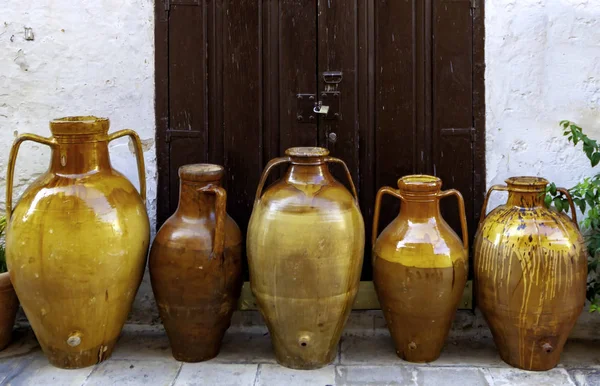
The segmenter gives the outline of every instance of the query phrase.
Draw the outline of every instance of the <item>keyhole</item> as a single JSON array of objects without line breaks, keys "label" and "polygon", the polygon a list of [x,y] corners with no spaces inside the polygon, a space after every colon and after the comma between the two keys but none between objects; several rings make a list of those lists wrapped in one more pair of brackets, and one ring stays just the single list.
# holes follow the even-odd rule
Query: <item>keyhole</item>
[{"label": "keyhole", "polygon": [[331,133],[329,133],[328,138],[331,142],[335,143],[337,140],[337,134],[333,132]]}]

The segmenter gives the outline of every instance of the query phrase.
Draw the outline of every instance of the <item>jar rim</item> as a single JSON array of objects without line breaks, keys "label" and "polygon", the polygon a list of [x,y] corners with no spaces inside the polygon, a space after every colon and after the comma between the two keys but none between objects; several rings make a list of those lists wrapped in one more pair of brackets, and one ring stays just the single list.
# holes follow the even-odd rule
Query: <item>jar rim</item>
[{"label": "jar rim", "polygon": [[535,176],[515,176],[505,179],[505,183],[510,186],[523,187],[544,187],[549,184],[548,180],[544,178]]},{"label": "jar rim", "polygon": [[179,178],[182,180],[187,181],[201,182],[216,181],[220,180],[223,176],[224,172],[224,167],[220,165],[204,163],[198,163],[196,164],[189,164],[181,166],[178,171]]},{"label": "jar rim", "polygon": [[325,148],[321,147],[291,147],[293,148],[288,148],[285,152],[286,155],[292,157],[308,158],[319,157],[324,157],[329,155],[329,150]]},{"label": "jar rim", "polygon": [[76,135],[86,135],[107,134],[109,129],[110,123],[109,119],[95,116],[67,116],[65,117],[57,118],[50,121],[50,129],[53,135],[57,136]]}]

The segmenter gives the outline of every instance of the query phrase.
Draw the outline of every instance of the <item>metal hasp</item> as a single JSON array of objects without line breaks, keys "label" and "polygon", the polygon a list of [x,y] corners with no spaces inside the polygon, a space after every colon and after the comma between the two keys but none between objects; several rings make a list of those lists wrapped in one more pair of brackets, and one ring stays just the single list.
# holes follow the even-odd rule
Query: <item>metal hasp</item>
[{"label": "metal hasp", "polygon": [[297,94],[297,121],[300,123],[312,123],[316,122],[316,114],[313,110],[317,104],[315,94]]},{"label": "metal hasp", "polygon": [[337,84],[341,82],[343,76],[343,72],[341,71],[326,71],[322,73],[322,74],[324,82],[328,84]]}]

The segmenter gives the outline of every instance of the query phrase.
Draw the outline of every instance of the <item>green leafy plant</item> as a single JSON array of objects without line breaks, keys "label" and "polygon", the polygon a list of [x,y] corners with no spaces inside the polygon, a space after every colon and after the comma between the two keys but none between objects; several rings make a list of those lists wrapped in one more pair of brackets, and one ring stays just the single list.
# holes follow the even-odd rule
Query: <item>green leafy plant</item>
[{"label": "green leafy plant", "polygon": [[[600,279],[598,275],[600,268],[600,174],[585,178],[569,190],[574,203],[585,216],[579,225],[584,235],[588,254],[588,275],[587,298],[591,303],[590,312],[600,312]],[[600,163],[600,146],[597,141],[588,137],[578,125],[566,120],[559,123],[563,130],[563,135],[575,146],[581,143],[583,151],[593,167]],[[569,203],[565,196],[557,191],[556,184],[552,183],[547,187],[545,202],[549,207],[553,206],[559,211],[569,212]]]},{"label": "green leafy plant", "polygon": [[4,237],[4,233],[6,226],[6,218],[7,217],[4,216],[0,217],[0,240],[0,253],[0,273],[7,272],[6,258],[5,251]]}]

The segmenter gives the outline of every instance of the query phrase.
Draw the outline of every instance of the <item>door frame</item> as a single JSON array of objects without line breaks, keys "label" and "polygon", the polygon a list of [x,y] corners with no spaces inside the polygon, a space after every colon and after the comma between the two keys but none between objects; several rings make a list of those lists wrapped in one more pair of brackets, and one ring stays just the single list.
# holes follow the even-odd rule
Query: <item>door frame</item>
[{"label": "door frame", "polygon": [[[223,96],[221,86],[217,80],[221,75],[221,59],[218,45],[213,44],[217,38],[215,32],[224,26],[220,16],[218,0],[157,0],[155,4],[155,97],[156,149],[158,177],[157,182],[157,210],[156,219],[157,231],[169,215],[169,193],[170,169],[168,132],[169,128],[169,30],[168,15],[170,4],[193,4],[207,7],[208,24],[210,31],[206,31],[208,44],[209,86],[213,88],[215,97]],[[474,145],[473,162],[474,166],[473,179],[474,199],[473,203],[476,214],[483,203],[486,188],[485,109],[485,19],[484,0],[470,0],[472,9],[473,39],[472,61],[473,65],[473,105]],[[361,281],[354,309],[380,309],[372,281]],[[239,303],[239,309],[246,310],[258,309],[250,289],[249,283],[245,281]],[[464,309],[472,309],[472,281],[468,280],[459,308]],[[210,112],[214,117],[210,123],[218,125],[223,113],[222,109],[218,105]],[[374,12],[374,0],[367,0],[367,12]],[[368,34],[373,33],[375,26],[370,24]],[[372,48],[368,46],[364,52],[371,52]],[[263,69],[266,64],[262,62]],[[265,0],[255,0],[261,2]]]}]

